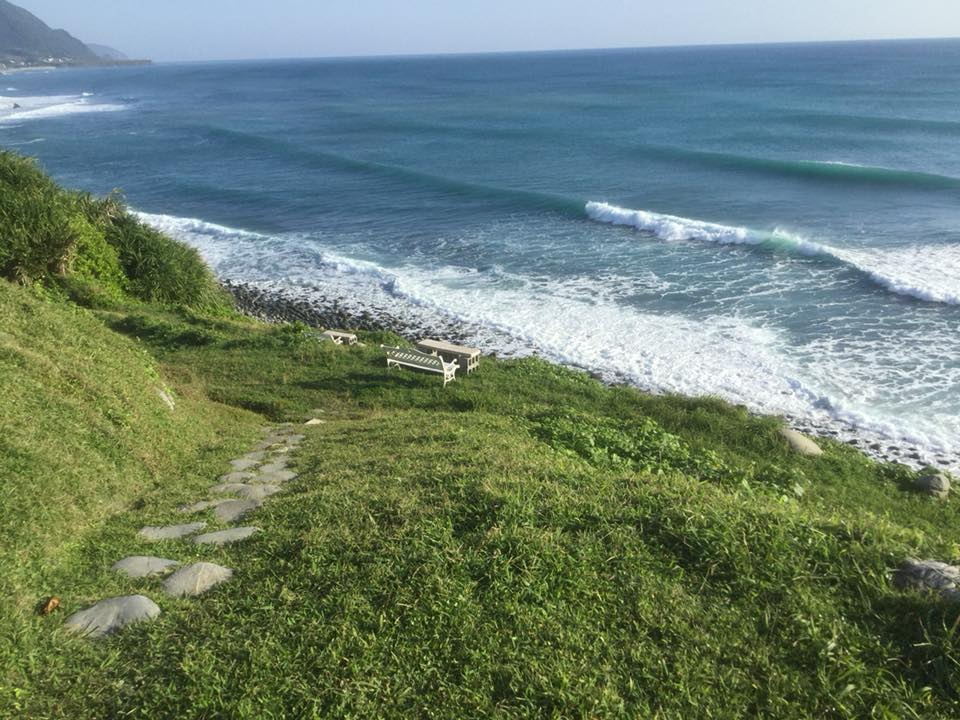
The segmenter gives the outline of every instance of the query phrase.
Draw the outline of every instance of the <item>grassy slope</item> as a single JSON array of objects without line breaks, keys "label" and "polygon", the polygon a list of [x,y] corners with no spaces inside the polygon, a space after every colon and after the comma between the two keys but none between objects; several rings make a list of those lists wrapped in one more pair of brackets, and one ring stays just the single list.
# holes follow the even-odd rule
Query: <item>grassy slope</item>
[{"label": "grassy slope", "polygon": [[[34,292],[0,281],[0,515],[0,561],[4,598],[0,614],[0,712],[13,710],[17,688],[31,685],[31,677],[59,670],[59,642],[50,632],[50,625],[34,615],[34,606],[44,595],[59,594],[71,610],[102,596],[104,573],[89,575],[88,570],[115,558],[89,540],[100,537],[110,522],[135,507],[168,509],[171,498],[186,496],[207,484],[227,456],[251,440],[261,419],[251,413],[209,402],[199,388],[178,385],[175,412],[159,396],[168,387],[154,360],[140,344],[106,329],[94,315],[73,305],[39,299]],[[71,667],[78,658],[73,658],[60,669]]]},{"label": "grassy slope", "polygon": [[[134,458],[115,442],[87,439],[113,397],[149,382],[149,361],[82,312],[30,306],[47,323],[22,323],[23,346],[54,346],[72,325],[109,350],[88,362],[115,368],[121,389],[77,396],[75,411],[96,417],[37,425],[33,406],[11,421],[51,445],[55,439],[125,464],[114,473],[85,461],[69,503],[49,503],[41,512],[23,501],[12,513],[26,513],[40,543],[15,532],[17,611],[3,626],[18,642],[1,655],[7,683],[0,700],[33,717],[408,717],[536,716],[708,717],[954,717],[957,713],[956,609],[891,590],[885,572],[907,554],[956,559],[960,534],[956,502],[940,503],[908,493],[909,473],[876,465],[843,445],[828,444],[826,457],[811,460],[791,455],[776,434],[777,424],[715,401],[648,397],[534,360],[484,363],[480,372],[443,390],[434,376],[395,371],[388,375],[372,334],[367,349],[320,347],[297,331],[140,307],[98,313],[105,326],[139,340],[182,399],[173,417],[144,402],[131,437]],[[200,601],[167,601],[150,582],[121,580],[105,569],[124,554],[148,550],[185,560],[194,550],[179,545],[139,546],[133,535],[139,525],[177,519],[176,503],[193,498],[223,469],[227,452],[251,441],[251,409],[275,420],[300,420],[316,407],[329,423],[304,430],[309,437],[297,459],[300,476],[256,518],[265,532],[244,544],[202,555],[238,570],[234,582]],[[581,420],[631,428],[650,416],[681,437],[696,458],[709,449],[748,481],[701,480],[697,472],[647,471],[582,455],[542,432],[542,418],[560,409],[577,411]],[[58,631],[62,619],[27,616],[29,602],[58,590],[71,610],[109,593],[144,591],[164,607],[162,618],[99,644],[69,638]],[[47,480],[51,451],[25,458],[11,475],[14,500]],[[25,292],[7,290],[1,296],[8,317]],[[17,386],[43,364],[13,365]],[[74,386],[48,385],[48,408]],[[77,367],[77,376],[115,376]],[[186,473],[172,470],[175,457],[186,460]]]}]

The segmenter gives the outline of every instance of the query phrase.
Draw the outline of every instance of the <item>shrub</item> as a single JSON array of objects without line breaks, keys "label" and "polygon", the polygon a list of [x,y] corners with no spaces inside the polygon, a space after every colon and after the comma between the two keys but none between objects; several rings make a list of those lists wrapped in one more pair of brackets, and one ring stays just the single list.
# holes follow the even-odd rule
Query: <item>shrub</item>
[{"label": "shrub", "polygon": [[105,228],[106,239],[117,251],[120,263],[127,278],[129,292],[141,300],[219,312],[227,311],[230,307],[228,296],[220,287],[212,273],[195,250],[145,225],[126,211],[107,220]]},{"label": "shrub", "polygon": [[88,229],[76,221],[75,208],[69,197],[38,169],[32,161],[6,153],[0,153],[0,273],[4,278],[23,283],[66,271],[78,242]]},{"label": "shrub", "polygon": [[0,276],[20,283],[62,281],[67,276],[74,280],[92,281],[101,286],[101,295],[118,299],[127,294],[144,301],[188,307],[209,312],[224,313],[233,308],[230,300],[195,250],[146,226],[128,212],[119,196],[113,195],[104,198],[63,190],[29,159],[0,150]]}]

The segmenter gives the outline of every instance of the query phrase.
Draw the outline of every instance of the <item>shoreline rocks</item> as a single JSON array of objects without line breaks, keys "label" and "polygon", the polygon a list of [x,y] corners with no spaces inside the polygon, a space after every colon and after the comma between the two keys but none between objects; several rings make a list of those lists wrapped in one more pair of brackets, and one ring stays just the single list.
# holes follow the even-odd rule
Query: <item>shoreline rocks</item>
[{"label": "shoreline rocks", "polygon": [[[438,318],[431,326],[421,320],[401,317],[405,313],[391,313],[387,307],[359,310],[344,303],[332,292],[330,297],[319,295],[308,300],[277,289],[266,289],[239,281],[223,280],[221,284],[233,297],[239,311],[251,317],[273,323],[300,322],[312,327],[375,331],[389,331],[411,340],[427,337],[442,337],[459,344],[473,344],[474,338],[465,333],[463,324]],[[960,469],[960,455],[923,455],[920,448],[907,444],[897,445],[880,436],[870,436],[861,430],[828,420],[820,421],[786,415],[786,419],[791,429],[810,436],[845,442],[877,461],[903,464],[918,469],[926,465],[934,465],[946,469]],[[637,386],[628,382],[627,378],[605,373],[601,374],[590,368],[580,367],[584,371],[607,385],[630,384],[647,393],[659,394],[655,388]],[[482,346],[495,346],[497,336],[486,333],[490,340]],[[536,348],[531,348],[529,353],[537,355]]]}]

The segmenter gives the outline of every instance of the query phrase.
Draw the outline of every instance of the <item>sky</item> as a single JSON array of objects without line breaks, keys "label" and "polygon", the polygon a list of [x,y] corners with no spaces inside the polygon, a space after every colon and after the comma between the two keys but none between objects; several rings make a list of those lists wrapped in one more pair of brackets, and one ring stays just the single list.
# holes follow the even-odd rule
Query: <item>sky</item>
[{"label": "sky", "polygon": [[960,36],[960,0],[13,0],[56,28],[64,28],[81,40],[113,46],[130,56],[171,61],[413,54],[714,44]]}]

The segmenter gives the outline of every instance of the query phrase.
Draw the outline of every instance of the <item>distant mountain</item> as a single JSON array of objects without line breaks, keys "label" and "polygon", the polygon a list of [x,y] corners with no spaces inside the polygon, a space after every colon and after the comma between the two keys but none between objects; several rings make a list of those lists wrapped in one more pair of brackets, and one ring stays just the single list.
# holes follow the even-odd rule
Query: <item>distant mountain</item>
[{"label": "distant mountain", "polygon": [[115,61],[124,61],[129,59],[125,54],[111,47],[103,45],[91,43],[86,43],[86,46],[102,60]]},{"label": "distant mountain", "polygon": [[101,58],[82,42],[65,31],[52,29],[30,12],[5,0],[0,0],[0,65],[69,64],[97,63]]}]

